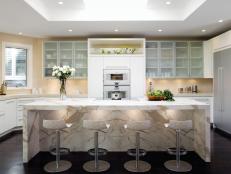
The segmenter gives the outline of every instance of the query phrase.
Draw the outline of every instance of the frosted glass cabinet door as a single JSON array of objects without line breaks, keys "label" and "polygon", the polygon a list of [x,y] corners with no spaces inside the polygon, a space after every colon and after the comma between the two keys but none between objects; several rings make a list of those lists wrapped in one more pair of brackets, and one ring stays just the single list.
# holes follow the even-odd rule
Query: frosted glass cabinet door
[{"label": "frosted glass cabinet door", "polygon": [[73,42],[69,42],[61,41],[59,47],[59,54],[60,62],[60,66],[68,66],[72,67],[73,65]]},{"label": "frosted glass cabinet door", "polygon": [[158,77],[159,75],[159,60],[158,60],[159,58],[158,53],[159,55],[158,48],[158,42],[156,41],[149,41],[147,42],[146,43],[146,76],[150,78],[154,77]]},{"label": "frosted glass cabinet door", "polygon": [[188,42],[177,42],[175,43],[176,45],[175,49],[176,61],[176,77],[189,77],[189,63],[188,46]]},{"label": "frosted glass cabinet door", "polygon": [[44,66],[43,64],[44,72],[44,77],[51,77],[52,75],[52,70],[53,66],[57,66],[58,64],[58,42],[56,41],[46,41],[48,42],[44,42],[44,48],[43,46],[44,51],[43,55],[44,57]]},{"label": "frosted glass cabinet door", "polygon": [[87,78],[87,73],[88,61],[87,63],[88,58],[87,41],[76,41],[75,44],[74,49],[75,53],[74,60],[74,66],[76,70],[75,74],[75,78]]},{"label": "frosted glass cabinet door", "polygon": [[174,75],[174,42],[160,42],[160,56],[159,60],[160,74],[161,77],[173,77]]},{"label": "frosted glass cabinet door", "polygon": [[196,42],[190,42],[190,76],[193,77],[203,77],[203,42],[199,42],[195,41]]}]

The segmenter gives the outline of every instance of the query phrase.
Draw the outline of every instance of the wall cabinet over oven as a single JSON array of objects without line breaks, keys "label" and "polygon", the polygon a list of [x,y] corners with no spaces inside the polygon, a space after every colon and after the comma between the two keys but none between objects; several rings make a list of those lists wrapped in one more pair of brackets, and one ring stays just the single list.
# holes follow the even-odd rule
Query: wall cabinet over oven
[{"label": "wall cabinet over oven", "polygon": [[199,78],[203,77],[203,69],[204,65],[203,60],[203,42],[199,41],[146,41],[146,76],[149,78],[183,78],[192,77]]},{"label": "wall cabinet over oven", "polygon": [[52,76],[52,70],[53,66],[63,66],[67,65],[76,69],[75,74],[73,78],[79,79],[83,78],[87,78],[87,63],[88,65],[87,58],[88,56],[87,41],[45,41],[43,45],[43,72],[43,76],[46,78],[51,78]]}]

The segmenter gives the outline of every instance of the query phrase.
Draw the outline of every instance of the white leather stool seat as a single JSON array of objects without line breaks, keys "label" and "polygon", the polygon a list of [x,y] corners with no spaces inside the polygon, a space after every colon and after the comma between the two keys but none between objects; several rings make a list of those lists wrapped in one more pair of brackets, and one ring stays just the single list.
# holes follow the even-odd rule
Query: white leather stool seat
[{"label": "white leather stool seat", "polygon": [[179,129],[183,130],[187,130],[192,129],[192,120],[179,121],[175,120],[170,120],[168,124],[168,127],[176,130]]},{"label": "white leather stool seat", "polygon": [[66,128],[68,127],[64,120],[43,120],[43,127],[47,129],[57,130],[61,130]]},{"label": "white leather stool seat", "polygon": [[106,122],[105,121],[93,120],[83,120],[83,127],[87,129],[94,130],[102,130],[107,128]]},{"label": "white leather stool seat", "polygon": [[150,129],[151,127],[151,121],[149,120],[146,120],[142,121],[128,121],[128,123],[126,125],[127,128],[130,129],[137,131],[141,131]]}]

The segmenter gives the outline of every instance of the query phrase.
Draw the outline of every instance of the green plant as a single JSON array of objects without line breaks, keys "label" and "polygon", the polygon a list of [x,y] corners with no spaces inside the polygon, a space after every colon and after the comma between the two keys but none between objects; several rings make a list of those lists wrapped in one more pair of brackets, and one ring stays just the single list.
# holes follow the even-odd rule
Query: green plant
[{"label": "green plant", "polygon": [[159,97],[163,96],[163,92],[160,90],[153,90],[155,91],[150,91],[146,94],[149,96],[154,96]]},{"label": "green plant", "polygon": [[167,89],[163,91],[161,90],[155,90],[147,92],[147,96],[163,97],[165,97],[163,98],[167,101],[176,101],[173,99],[173,95],[171,91]]},{"label": "green plant", "polygon": [[163,94],[165,98],[165,100],[170,101],[176,101],[173,99],[173,95],[171,91],[167,89],[163,91]]}]

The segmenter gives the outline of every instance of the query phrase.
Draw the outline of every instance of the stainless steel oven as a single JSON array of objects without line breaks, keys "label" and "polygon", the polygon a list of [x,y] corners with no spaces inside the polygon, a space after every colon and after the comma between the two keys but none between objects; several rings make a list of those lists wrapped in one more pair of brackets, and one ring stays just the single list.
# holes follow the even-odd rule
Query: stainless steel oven
[{"label": "stainless steel oven", "polygon": [[130,86],[104,86],[104,99],[118,100],[129,99],[130,99]]},{"label": "stainless steel oven", "polygon": [[130,85],[130,73],[129,69],[104,69],[104,85]]},{"label": "stainless steel oven", "polygon": [[118,69],[112,68],[114,69],[104,69],[104,83],[103,81],[104,87],[104,95],[103,93],[104,99],[121,100],[126,99],[130,99],[130,73],[129,69]]}]

